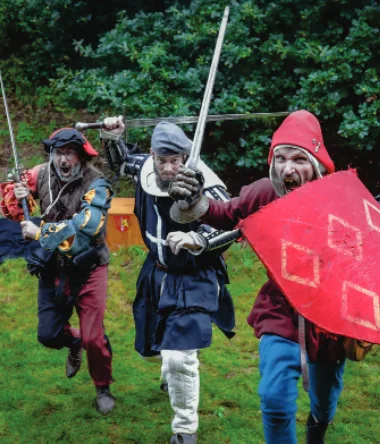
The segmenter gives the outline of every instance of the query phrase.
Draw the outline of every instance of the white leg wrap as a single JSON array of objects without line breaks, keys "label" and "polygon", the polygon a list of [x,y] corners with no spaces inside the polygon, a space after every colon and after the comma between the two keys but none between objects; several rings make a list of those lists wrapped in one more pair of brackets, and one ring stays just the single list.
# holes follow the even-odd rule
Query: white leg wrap
[{"label": "white leg wrap", "polygon": [[180,433],[195,434],[198,428],[198,410],[200,386],[199,369],[199,363],[197,350],[180,351],[168,350],[161,350],[162,362],[162,376],[168,384],[169,398],[175,415],[172,424],[172,428],[173,434]]}]

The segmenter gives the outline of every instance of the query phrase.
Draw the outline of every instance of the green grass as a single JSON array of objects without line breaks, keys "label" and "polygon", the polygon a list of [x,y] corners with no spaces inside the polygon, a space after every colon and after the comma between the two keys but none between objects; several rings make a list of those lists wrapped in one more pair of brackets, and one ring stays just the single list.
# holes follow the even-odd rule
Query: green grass
[{"label": "green grass", "polygon": [[[10,260],[1,265],[0,292],[1,352],[0,371],[0,443],[133,443],[139,444],[168,443],[171,433],[170,424],[172,413],[167,395],[159,390],[160,366],[140,359],[133,348],[134,330],[132,311],[136,278],[145,257],[144,251],[134,246],[112,255],[110,270],[108,307],[105,323],[114,351],[114,376],[116,381],[111,388],[117,400],[116,410],[104,418],[94,408],[95,391],[85,365],[74,379],[68,380],[64,374],[66,351],[48,350],[36,342],[36,316],[37,280],[26,273],[23,260]],[[235,245],[226,254],[231,282],[229,287],[236,305],[236,335],[230,342],[215,328],[213,347],[201,352],[201,389],[199,443],[259,444],[264,442],[263,438],[257,388],[259,382],[257,342],[245,321],[258,290],[266,278],[265,271],[248,247]],[[377,348],[362,363],[348,362],[345,378],[345,389],[341,397],[334,425],[328,431],[327,444],[374,444],[380,442],[380,418],[379,349]],[[300,443],[304,442],[304,424],[309,411],[308,399],[300,384],[297,420],[297,432]]]}]

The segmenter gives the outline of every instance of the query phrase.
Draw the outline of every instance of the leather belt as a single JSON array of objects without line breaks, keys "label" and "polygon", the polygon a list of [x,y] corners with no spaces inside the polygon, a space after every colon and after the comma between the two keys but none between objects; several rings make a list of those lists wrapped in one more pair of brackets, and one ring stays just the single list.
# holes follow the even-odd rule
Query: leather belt
[{"label": "leather belt", "polygon": [[161,264],[160,262],[156,261],[156,268],[163,271],[168,272],[169,272],[169,268],[165,265]]},{"label": "leather belt", "polygon": [[199,268],[179,268],[169,267],[163,264],[156,260],[155,264],[157,269],[158,269],[167,273],[175,274],[180,275],[195,275],[199,272]]}]

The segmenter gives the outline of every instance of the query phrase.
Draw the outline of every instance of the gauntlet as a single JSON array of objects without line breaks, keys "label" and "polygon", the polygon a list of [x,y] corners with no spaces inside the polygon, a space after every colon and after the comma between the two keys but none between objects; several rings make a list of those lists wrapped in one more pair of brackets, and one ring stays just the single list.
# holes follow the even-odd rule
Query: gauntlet
[{"label": "gauntlet", "polygon": [[175,201],[185,200],[190,207],[197,203],[200,199],[202,195],[204,183],[204,179],[203,175],[200,171],[196,171],[192,169],[183,166],[178,169],[175,179],[171,182],[169,186],[168,193]]}]

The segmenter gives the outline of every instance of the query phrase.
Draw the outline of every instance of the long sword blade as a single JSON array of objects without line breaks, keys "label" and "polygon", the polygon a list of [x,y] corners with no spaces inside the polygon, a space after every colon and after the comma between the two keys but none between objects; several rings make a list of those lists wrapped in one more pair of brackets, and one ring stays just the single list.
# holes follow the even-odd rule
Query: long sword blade
[{"label": "long sword blade", "polygon": [[13,153],[15,165],[15,170],[18,180],[19,178],[19,167],[17,154],[16,147],[13,130],[12,123],[10,117],[5,90],[1,73],[1,70],[0,72],[0,81],[3,99],[8,125]]},{"label": "long sword blade", "polygon": [[[126,127],[126,129],[131,128],[155,126],[162,121],[165,121],[178,124],[191,124],[199,122],[199,116],[171,116],[169,117],[145,118],[128,119],[124,120]],[[206,121],[209,122],[224,121],[243,120],[260,118],[279,117],[284,117],[288,115],[288,112],[273,112],[269,113],[264,112],[260,113],[230,114],[208,115]],[[103,122],[88,123],[78,122],[74,127],[79,131],[90,129],[99,129],[103,128]]]},{"label": "long sword blade", "polygon": [[188,168],[196,169],[200,155],[200,151],[203,138],[204,130],[207,118],[210,101],[219,61],[229,14],[229,8],[228,5],[225,9],[222,21],[220,27],[208,78],[200,112],[199,118],[195,132],[192,149],[186,164]]},{"label": "long sword blade", "polygon": [[[15,165],[15,170],[16,180],[20,180],[19,166],[16,147],[12,125],[8,108],[6,95],[1,73],[0,70],[0,81],[3,99],[6,114],[7,118],[11,142],[13,153]],[[21,200],[25,220],[30,220],[29,210],[26,197]]]},{"label": "long sword blade", "polygon": [[[197,123],[199,120],[199,116],[171,116],[169,117],[145,118],[125,120],[125,124],[127,128],[138,127],[144,127],[155,126],[162,121],[166,121],[178,124],[188,124]],[[208,115],[206,119],[207,122],[225,121],[242,120],[254,119],[258,118],[283,117],[287,116],[289,113],[285,111],[283,112],[279,112],[257,113],[235,114],[230,114]]]}]

